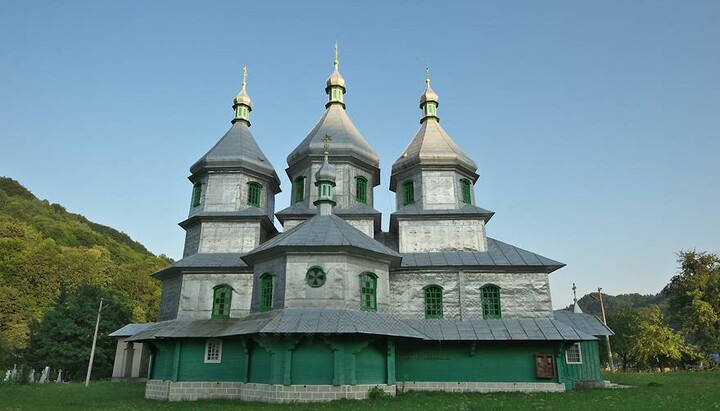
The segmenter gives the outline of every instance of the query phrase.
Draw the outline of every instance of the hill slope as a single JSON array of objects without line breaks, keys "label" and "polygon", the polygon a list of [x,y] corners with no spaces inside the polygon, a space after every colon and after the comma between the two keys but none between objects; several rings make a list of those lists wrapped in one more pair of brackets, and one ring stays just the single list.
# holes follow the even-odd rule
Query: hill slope
[{"label": "hill slope", "polygon": [[141,244],[133,240],[126,234],[109,227],[94,223],[79,215],[67,212],[61,205],[38,199],[27,189],[11,178],[0,177],[0,365],[7,355],[23,347],[27,340],[29,323],[40,318],[51,307],[63,283],[69,291],[84,283],[96,284],[115,293],[133,309],[133,321],[151,321],[156,318],[160,294],[160,284],[148,275],[170,263],[167,257],[153,255]]}]

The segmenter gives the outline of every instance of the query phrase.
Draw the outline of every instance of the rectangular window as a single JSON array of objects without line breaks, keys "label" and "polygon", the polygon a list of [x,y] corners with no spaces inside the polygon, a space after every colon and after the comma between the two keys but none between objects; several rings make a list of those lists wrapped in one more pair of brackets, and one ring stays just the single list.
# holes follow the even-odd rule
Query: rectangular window
[{"label": "rectangular window", "polygon": [[407,205],[415,203],[414,202],[414,182],[412,181],[407,181],[403,183],[403,206]]},{"label": "rectangular window", "polygon": [[425,288],[425,319],[443,319],[443,310],[442,289],[438,286],[429,286]]},{"label": "rectangular window", "polygon": [[575,343],[565,352],[566,364],[582,364],[581,348],[579,343]]},{"label": "rectangular window", "polygon": [[369,273],[365,273],[361,275],[361,309],[367,311],[377,311],[377,305],[376,290],[377,280],[374,274]]},{"label": "rectangular window", "polygon": [[462,181],[461,179],[462,193],[462,198],[464,203],[468,204],[472,204],[472,197],[471,184],[469,180],[463,179]]},{"label": "rectangular window", "polygon": [[294,180],[293,186],[293,203],[300,202],[304,200],[305,181],[305,177],[299,177]]},{"label": "rectangular window", "polygon": [[247,204],[256,207],[260,207],[260,202],[262,186],[259,183],[253,182],[248,183],[248,189]]},{"label": "rectangular window", "polygon": [[211,317],[214,318],[229,318],[232,295],[232,288],[226,285],[224,286],[219,286],[214,289],[213,302],[213,307]]},{"label": "rectangular window", "polygon": [[272,310],[273,288],[273,280],[272,275],[268,274],[264,274],[261,278],[260,291],[260,311],[268,311]]},{"label": "rectangular window", "polygon": [[555,373],[555,363],[554,358],[551,354],[543,353],[536,353],[534,355],[536,375],[536,378],[541,379],[554,379],[556,374]]},{"label": "rectangular window", "polygon": [[367,180],[363,177],[356,177],[356,201],[360,203],[367,204]]},{"label": "rectangular window", "polygon": [[193,185],[192,200],[192,207],[196,207],[200,205],[201,201],[201,197],[202,185],[201,183],[197,183]]},{"label": "rectangular window", "polygon": [[481,288],[481,298],[483,319],[501,319],[500,291],[499,287],[492,285],[487,285]]},{"label": "rectangular window", "polygon": [[205,352],[205,356],[204,363],[220,363],[222,354],[222,340],[218,339],[210,339],[206,343]]}]

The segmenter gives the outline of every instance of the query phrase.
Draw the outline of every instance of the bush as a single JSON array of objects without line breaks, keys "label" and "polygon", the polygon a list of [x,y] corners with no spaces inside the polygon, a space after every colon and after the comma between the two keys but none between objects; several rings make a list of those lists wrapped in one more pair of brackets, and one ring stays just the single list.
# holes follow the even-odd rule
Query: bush
[{"label": "bush", "polygon": [[382,388],[378,386],[374,387],[368,391],[368,398],[372,400],[390,398],[393,396],[389,393],[388,393]]}]

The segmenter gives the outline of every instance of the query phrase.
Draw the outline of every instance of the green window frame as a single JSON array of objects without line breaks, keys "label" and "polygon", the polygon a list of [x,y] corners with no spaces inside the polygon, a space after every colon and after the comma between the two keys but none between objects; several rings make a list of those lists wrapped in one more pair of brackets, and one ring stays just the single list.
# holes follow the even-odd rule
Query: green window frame
[{"label": "green window frame", "polygon": [[318,266],[312,266],[307,270],[306,275],[306,282],[309,286],[313,288],[318,288],[325,284],[326,278],[326,274],[322,267]]},{"label": "green window frame", "polygon": [[483,319],[501,319],[501,310],[500,287],[493,284],[488,284],[481,287],[481,302]]},{"label": "green window frame", "polygon": [[293,185],[293,203],[301,202],[304,200],[305,188],[305,176],[299,176],[294,180]]},{"label": "green window frame", "polygon": [[438,285],[429,285],[424,288],[425,310],[425,319],[443,319],[443,288]]},{"label": "green window frame", "polygon": [[211,318],[229,318],[232,298],[232,292],[233,290],[231,286],[227,284],[221,284],[213,288],[213,302]]},{"label": "green window frame", "polygon": [[402,183],[403,202],[403,206],[415,203],[414,182],[415,181],[409,180]]},{"label": "green window frame", "polygon": [[462,179],[461,181],[462,193],[462,199],[463,203],[470,204],[472,204],[472,185],[470,181],[466,179]]},{"label": "green window frame", "polygon": [[198,182],[193,185],[192,198],[191,203],[192,207],[196,207],[200,205],[201,201],[202,185],[202,183]]},{"label": "green window frame", "polygon": [[264,312],[272,310],[273,300],[273,276],[268,273],[264,273],[260,278],[260,311]]},{"label": "green window frame", "polygon": [[360,203],[367,204],[367,193],[368,181],[365,177],[359,176],[356,179],[356,201]]},{"label": "green window frame", "polygon": [[256,182],[248,182],[248,187],[247,204],[256,207],[260,207],[262,189],[262,185]]},{"label": "green window frame", "polygon": [[377,275],[370,272],[365,272],[360,275],[360,286],[361,306],[361,310],[374,312],[377,311]]}]

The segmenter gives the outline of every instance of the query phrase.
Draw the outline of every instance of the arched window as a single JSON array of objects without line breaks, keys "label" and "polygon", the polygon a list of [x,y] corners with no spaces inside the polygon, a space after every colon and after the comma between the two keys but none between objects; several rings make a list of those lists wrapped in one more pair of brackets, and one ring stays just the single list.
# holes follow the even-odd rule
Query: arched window
[{"label": "arched window", "polygon": [[304,200],[305,186],[305,176],[299,176],[294,180],[293,185],[293,203],[300,202]]},{"label": "arched window", "polygon": [[481,302],[483,319],[501,319],[500,287],[493,284],[487,284],[480,288],[481,294]]},{"label": "arched window", "polygon": [[199,182],[194,184],[193,188],[192,197],[192,202],[191,200],[192,207],[196,207],[200,205],[201,201],[201,199],[202,183]]},{"label": "arched window", "polygon": [[415,203],[414,183],[411,179],[402,183],[403,202],[403,206]]},{"label": "arched window", "polygon": [[367,204],[367,194],[368,180],[364,177],[360,176],[356,178],[356,201],[360,203]]},{"label": "arched window", "polygon": [[262,187],[262,185],[256,182],[249,182],[248,185],[248,189],[247,204],[256,207],[260,207]]},{"label": "arched window", "polygon": [[221,284],[213,288],[213,302],[211,318],[229,318],[231,306],[232,294],[232,287],[227,284]]},{"label": "arched window", "polygon": [[260,311],[268,311],[272,310],[273,300],[273,276],[268,273],[264,273],[260,278]]},{"label": "arched window", "polygon": [[462,191],[462,199],[463,203],[470,204],[472,204],[472,188],[471,190],[472,185],[470,181],[466,179],[462,179],[461,181]]},{"label": "arched window", "polygon": [[424,288],[425,308],[425,319],[443,319],[443,298],[442,294],[443,290],[441,286],[435,285],[431,285]]},{"label": "arched window", "polygon": [[360,274],[360,285],[361,305],[361,309],[367,311],[377,311],[377,277],[374,273],[368,272]]}]

